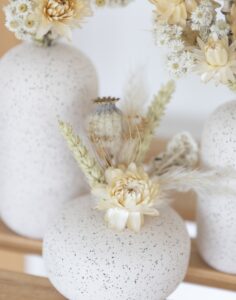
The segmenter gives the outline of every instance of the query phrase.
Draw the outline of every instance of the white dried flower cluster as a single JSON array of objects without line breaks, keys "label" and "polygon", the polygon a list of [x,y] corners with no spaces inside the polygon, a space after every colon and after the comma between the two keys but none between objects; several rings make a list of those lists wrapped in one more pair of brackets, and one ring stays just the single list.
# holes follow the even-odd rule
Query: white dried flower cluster
[{"label": "white dried flower cluster", "polygon": [[170,0],[148,0],[155,5],[154,18],[154,26],[155,40],[157,45],[166,47],[167,51],[167,60],[166,64],[172,76],[179,78],[192,70],[200,75],[203,82],[207,82],[210,80],[214,80],[216,84],[223,84],[232,87],[236,85],[236,0],[228,1],[224,1],[225,3],[220,14],[218,10],[221,6],[219,0],[184,0],[180,1]]},{"label": "white dried flower cluster", "polygon": [[158,22],[158,20],[155,20],[154,35],[156,44],[160,46],[164,46],[168,49],[167,60],[167,67],[169,72],[174,78],[178,78],[190,71],[194,64],[194,60],[192,55],[190,51],[186,50],[185,41],[182,39],[183,29],[180,25],[170,25],[166,23]]},{"label": "white dried flower cluster", "polygon": [[209,27],[212,23],[214,19],[216,14],[213,2],[209,0],[205,0],[200,2],[199,6],[192,12],[191,17],[191,27],[193,30],[200,31],[204,29],[205,28],[209,28]]},{"label": "white dried flower cluster", "polygon": [[4,9],[6,20],[5,24],[10,31],[14,32],[17,38],[26,41],[32,40],[45,45],[50,45],[53,40],[59,37],[63,36],[71,40],[71,30],[81,25],[81,21],[86,17],[91,15],[90,0],[13,0],[9,0],[9,4]]},{"label": "white dried flower cluster", "polygon": [[175,78],[179,78],[191,71],[194,65],[194,58],[191,52],[186,50],[185,51],[175,52],[173,52],[169,55],[167,55],[167,66],[168,70],[173,77]]},{"label": "white dried flower cluster", "polygon": [[38,24],[37,19],[34,12],[34,5],[33,1],[23,0],[12,0],[9,5],[4,8],[5,13],[6,17],[6,26],[10,31],[14,32],[17,38],[24,40],[32,40],[35,35],[37,30]]}]

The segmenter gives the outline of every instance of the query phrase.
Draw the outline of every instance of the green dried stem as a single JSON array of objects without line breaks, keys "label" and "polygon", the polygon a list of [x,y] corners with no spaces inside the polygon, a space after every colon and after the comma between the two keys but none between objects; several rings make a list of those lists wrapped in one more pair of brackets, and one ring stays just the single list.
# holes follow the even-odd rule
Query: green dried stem
[{"label": "green dried stem", "polygon": [[59,121],[59,123],[60,129],[62,134],[66,140],[68,145],[74,156],[81,169],[85,175],[91,187],[93,187],[98,184],[104,183],[105,181],[103,169],[100,167],[95,158],[91,157],[88,150],[83,144],[79,136],[76,136],[73,131],[72,127],[70,124]]},{"label": "green dried stem", "polygon": [[163,86],[159,92],[154,98],[148,110],[146,117],[147,124],[145,128],[144,132],[140,146],[139,151],[136,162],[140,163],[144,160],[151,143],[152,140],[155,133],[156,128],[160,125],[160,122],[165,113],[166,107],[169,102],[170,102],[171,98],[172,95],[175,89],[175,85],[174,81],[170,81],[164,86]]}]

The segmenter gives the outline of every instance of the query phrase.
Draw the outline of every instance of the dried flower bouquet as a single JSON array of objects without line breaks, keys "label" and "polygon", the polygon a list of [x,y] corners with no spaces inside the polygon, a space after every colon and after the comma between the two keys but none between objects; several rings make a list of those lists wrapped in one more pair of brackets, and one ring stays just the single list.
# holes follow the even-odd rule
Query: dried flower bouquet
[{"label": "dried flower bouquet", "polygon": [[84,173],[91,187],[91,191],[98,201],[96,208],[105,212],[105,220],[110,228],[122,231],[127,227],[135,232],[139,232],[144,222],[144,216],[159,216],[158,207],[168,200],[170,190],[187,191],[193,189],[200,193],[210,193],[214,191],[235,193],[223,186],[222,177],[229,178],[236,175],[228,170],[199,171],[195,168],[198,161],[198,146],[189,133],[181,133],[175,136],[169,143],[165,152],[158,155],[155,160],[145,165],[144,161],[157,128],[174,91],[174,85],[172,81],[165,85],[154,98],[146,112],[143,106],[145,99],[138,77],[129,86],[124,97],[124,103],[122,111],[116,106],[118,99],[109,97],[105,98],[99,98],[94,101],[96,107],[95,111],[88,116],[87,127],[87,134],[90,147],[85,146],[80,137],[75,135],[72,128],[69,124],[60,121],[60,128],[81,169]]},{"label": "dried flower bouquet", "polygon": [[6,17],[6,26],[11,32],[15,33],[16,37],[21,40],[38,42],[36,43],[49,46],[52,42],[60,37],[65,37],[70,40],[72,36],[72,29],[79,28],[86,18],[93,15],[91,5],[93,2],[97,7],[106,6],[114,7],[119,6],[124,6],[128,4],[133,0],[75,0],[9,0],[9,4],[4,9]]},{"label": "dried flower bouquet", "polygon": [[154,17],[154,31],[157,44],[167,46],[169,50],[167,57],[167,66],[171,74],[175,77],[179,77],[191,71],[196,72],[201,75],[202,82],[214,81],[218,84],[223,84],[235,89],[236,83],[236,0],[224,0],[221,8],[221,1],[205,0],[148,0],[155,6]]}]

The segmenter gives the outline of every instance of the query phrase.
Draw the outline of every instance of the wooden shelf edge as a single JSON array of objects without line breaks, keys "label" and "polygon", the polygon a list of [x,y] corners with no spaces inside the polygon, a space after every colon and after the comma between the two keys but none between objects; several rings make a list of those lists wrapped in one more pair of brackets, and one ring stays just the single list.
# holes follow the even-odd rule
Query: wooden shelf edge
[{"label": "wooden shelf edge", "polygon": [[48,279],[41,277],[33,276],[20,273],[6,271],[0,270],[0,300],[4,300],[8,299],[15,300],[44,300],[48,299],[53,300],[61,300],[65,298],[59,294],[51,284]]},{"label": "wooden shelf edge", "polygon": [[[6,271],[0,271],[0,300],[10,299],[13,300],[20,300],[18,299],[30,300],[32,299],[32,295],[34,295],[34,300],[43,300],[47,299],[54,300],[59,300],[64,299],[53,287],[47,279],[42,277],[33,276],[25,274]],[[195,241],[192,241],[192,249],[190,263],[189,267],[185,281],[186,282],[225,289],[236,291],[236,276],[219,272],[211,268],[202,260],[198,254]]]},{"label": "wooden shelf edge", "polygon": [[197,284],[229,290],[236,291],[236,276],[234,275],[223,273],[216,270],[207,265],[201,258],[198,253],[197,249],[196,242],[194,239],[192,242],[192,246],[190,262],[187,274],[185,280],[185,281],[190,283]]},{"label": "wooden shelf edge", "polygon": [[27,254],[36,254],[41,255],[42,251],[42,241],[38,240],[29,239],[18,235],[12,231],[8,228],[0,221],[0,249],[16,252]]}]

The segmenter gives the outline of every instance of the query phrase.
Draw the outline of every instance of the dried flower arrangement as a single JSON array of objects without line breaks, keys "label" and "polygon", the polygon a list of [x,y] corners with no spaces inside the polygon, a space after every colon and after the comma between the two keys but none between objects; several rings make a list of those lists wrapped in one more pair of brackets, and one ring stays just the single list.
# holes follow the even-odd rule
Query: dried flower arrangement
[{"label": "dried flower arrangement", "polygon": [[[91,0],[9,0],[9,4],[4,9],[6,17],[6,27],[15,34],[18,39],[26,41],[34,41],[42,45],[50,45],[55,40],[60,37],[65,37],[71,40],[72,31],[70,30],[80,27],[86,17],[92,16]],[[134,0],[94,0],[94,3],[97,7],[102,6],[108,6],[112,7],[121,6],[125,6]]]},{"label": "dried flower arrangement", "polygon": [[10,0],[9,4],[4,9],[6,17],[6,26],[10,31],[14,32],[17,38],[26,41],[32,40],[42,44],[49,44],[54,40],[61,36],[66,36],[69,40],[71,37],[71,29],[79,27],[84,18],[91,15],[90,0],[15,0]]},{"label": "dried flower arrangement", "polygon": [[146,112],[143,106],[145,99],[145,89],[138,78],[131,81],[124,97],[124,106],[121,111],[117,106],[118,99],[109,97],[96,99],[94,103],[96,107],[95,111],[88,116],[87,127],[87,134],[90,147],[85,146],[80,137],[75,135],[72,128],[69,124],[60,121],[60,129],[81,169],[89,182],[93,194],[98,200],[96,208],[105,212],[105,220],[109,227],[121,231],[127,227],[135,232],[139,232],[144,222],[144,216],[159,216],[158,207],[168,200],[171,190],[186,191],[193,189],[200,193],[206,193],[228,191],[223,187],[222,176],[228,178],[232,177],[232,172],[226,170],[202,171],[195,169],[198,161],[198,146],[189,133],[181,133],[174,137],[167,146],[166,151],[146,165],[144,161],[157,128],[174,91],[174,83],[171,81],[161,89],[155,97]]},{"label": "dried flower arrangement", "polygon": [[203,82],[214,81],[218,84],[223,84],[232,88],[236,88],[236,0],[224,0],[223,6],[220,11],[220,1],[208,0],[148,0],[155,5],[154,18],[154,33],[157,45],[168,46],[169,51],[167,55],[167,66],[171,74],[175,77],[179,77],[191,71],[198,73],[200,75]]}]

